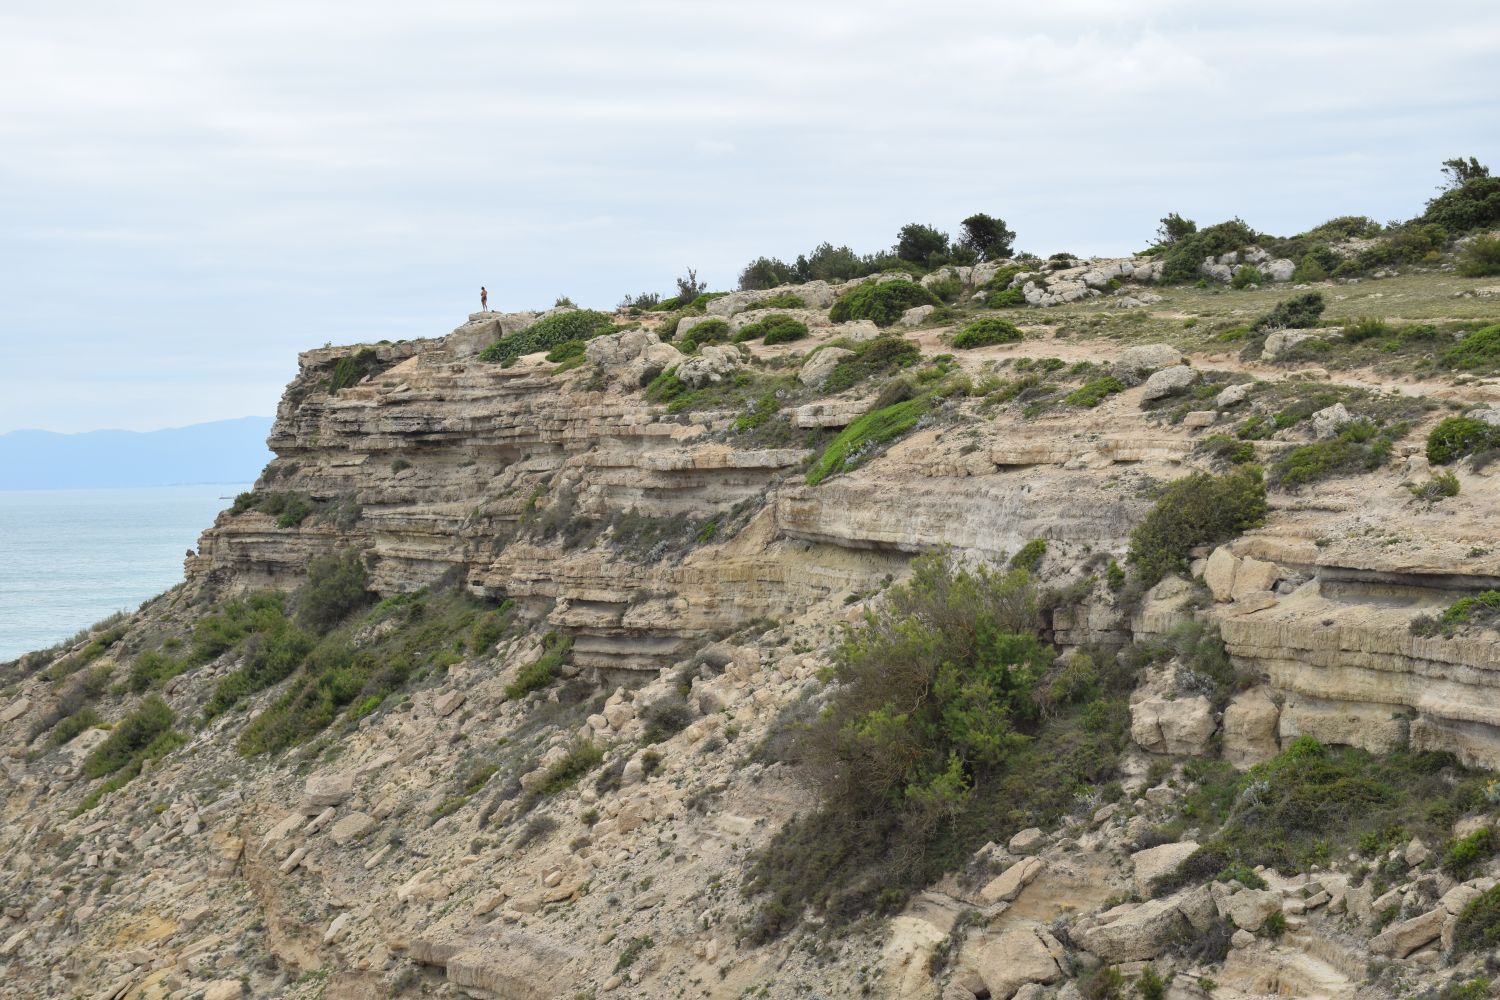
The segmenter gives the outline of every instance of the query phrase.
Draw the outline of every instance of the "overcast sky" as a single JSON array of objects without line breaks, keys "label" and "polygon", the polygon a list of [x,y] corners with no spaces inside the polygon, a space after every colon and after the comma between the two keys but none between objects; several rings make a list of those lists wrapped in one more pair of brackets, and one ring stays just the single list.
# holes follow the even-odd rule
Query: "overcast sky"
[{"label": "overcast sky", "polygon": [[745,262],[762,253],[790,258],[825,239],[866,252],[890,245],[900,224],[920,220],[950,230],[975,210],[1004,217],[1033,252],[1123,253],[1143,246],[1167,210],[1208,223],[1237,214],[1261,230],[1289,234],[1341,213],[1406,219],[1434,192],[1441,159],[1472,154],[1500,168],[1500,5],[1488,0],[1203,3],[1199,0],[1055,0],[1047,3],[812,0],[755,3],[432,0],[418,3],[261,0],[235,5],[169,0],[5,0],[0,26],[0,429],[147,429],[272,411],[301,349],[332,343],[444,334],[475,308],[480,283],[500,308],[549,306],[562,293],[585,305],[612,307],[625,292],[666,291],[689,264],[715,288],[731,287]]}]

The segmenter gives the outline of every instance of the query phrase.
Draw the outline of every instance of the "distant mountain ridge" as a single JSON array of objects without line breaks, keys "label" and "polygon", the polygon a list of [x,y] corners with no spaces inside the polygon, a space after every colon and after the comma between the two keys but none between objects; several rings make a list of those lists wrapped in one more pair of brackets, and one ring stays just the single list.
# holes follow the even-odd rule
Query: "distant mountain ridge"
[{"label": "distant mountain ridge", "polygon": [[147,432],[105,430],[70,434],[36,430],[21,430],[0,434],[0,490],[132,487],[208,483],[251,483],[272,457],[265,444],[273,418],[252,416]]}]

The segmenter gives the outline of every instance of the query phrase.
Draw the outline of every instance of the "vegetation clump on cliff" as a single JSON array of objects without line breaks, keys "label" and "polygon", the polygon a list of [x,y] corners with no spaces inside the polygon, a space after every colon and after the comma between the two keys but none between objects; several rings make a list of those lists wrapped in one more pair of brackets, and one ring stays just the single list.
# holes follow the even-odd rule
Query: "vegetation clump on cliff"
[{"label": "vegetation clump on cliff", "polygon": [[550,351],[570,341],[585,341],[613,330],[613,320],[609,314],[592,310],[567,310],[541,318],[524,329],[496,341],[479,354],[480,360],[510,366],[521,356],[544,351]]},{"label": "vegetation clump on cliff", "polygon": [[1191,549],[1225,541],[1261,524],[1267,512],[1266,491],[1261,470],[1253,465],[1218,476],[1196,473],[1170,483],[1144,518],[1131,533],[1128,560],[1135,568],[1142,583],[1147,586],[1153,585],[1169,572],[1186,572]]},{"label": "vegetation clump on cliff", "polygon": [[836,324],[852,320],[870,320],[882,328],[895,324],[906,310],[923,305],[941,306],[940,300],[918,282],[906,280],[864,282],[841,296],[830,309],[830,320]]}]

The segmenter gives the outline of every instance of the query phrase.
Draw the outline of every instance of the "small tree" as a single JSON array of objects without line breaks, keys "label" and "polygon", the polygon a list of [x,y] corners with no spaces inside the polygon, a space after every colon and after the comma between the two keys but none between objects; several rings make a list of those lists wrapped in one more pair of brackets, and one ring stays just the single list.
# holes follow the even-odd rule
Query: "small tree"
[{"label": "small tree", "polygon": [[949,236],[934,227],[915,223],[904,225],[899,232],[894,252],[901,260],[919,264],[926,264],[933,255],[944,255],[949,249]]},{"label": "small tree", "polygon": [[1016,234],[1008,228],[1003,220],[978,212],[962,221],[963,234],[958,245],[976,254],[981,260],[990,261],[1008,258],[1011,254]]},{"label": "small tree", "polygon": [[746,266],[739,275],[739,289],[743,291],[771,289],[780,285],[793,282],[797,276],[795,269],[790,265],[776,258],[761,256]]},{"label": "small tree", "polygon": [[686,276],[677,278],[676,282],[678,289],[678,303],[684,305],[695,299],[706,291],[707,283],[698,281],[695,269],[687,268]]},{"label": "small tree", "polygon": [[1470,156],[1466,159],[1461,157],[1443,161],[1442,170],[1445,180],[1439,189],[1444,191],[1455,190],[1464,186],[1474,180],[1490,177],[1490,169],[1479,163],[1475,157]]},{"label": "small tree", "polygon": [[1183,217],[1175,212],[1171,212],[1160,220],[1160,224],[1157,230],[1157,243],[1163,245],[1170,245],[1197,232],[1197,227],[1194,221]]}]

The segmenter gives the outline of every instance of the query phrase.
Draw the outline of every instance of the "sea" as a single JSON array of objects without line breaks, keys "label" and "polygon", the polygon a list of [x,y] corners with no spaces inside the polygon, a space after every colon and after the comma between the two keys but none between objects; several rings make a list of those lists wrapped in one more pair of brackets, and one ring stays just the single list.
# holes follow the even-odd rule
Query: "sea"
[{"label": "sea", "polygon": [[148,599],[182,581],[184,555],[236,494],[250,487],[241,483],[138,488],[0,491],[0,662],[11,660],[28,651],[47,647],[120,610],[132,611]]}]

